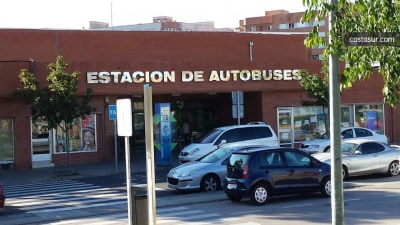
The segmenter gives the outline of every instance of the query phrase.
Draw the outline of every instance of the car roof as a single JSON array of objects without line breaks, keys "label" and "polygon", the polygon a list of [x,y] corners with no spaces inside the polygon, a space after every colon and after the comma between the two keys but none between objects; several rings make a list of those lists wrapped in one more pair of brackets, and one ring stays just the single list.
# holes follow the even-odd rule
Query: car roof
[{"label": "car roof", "polygon": [[238,128],[255,127],[270,127],[269,125],[262,123],[248,123],[250,124],[238,125],[225,126],[214,128],[216,130],[226,130],[234,128]]},{"label": "car roof", "polygon": [[346,139],[342,140],[342,143],[349,143],[360,144],[368,142],[371,142],[385,144],[378,141],[369,139],[357,138],[353,138],[355,139]]},{"label": "car roof", "polygon": [[282,147],[278,147],[262,146],[258,146],[258,147],[247,149],[242,149],[238,151],[237,151],[233,154],[249,154],[257,152],[273,150],[276,151],[302,151],[297,149],[292,148]]}]

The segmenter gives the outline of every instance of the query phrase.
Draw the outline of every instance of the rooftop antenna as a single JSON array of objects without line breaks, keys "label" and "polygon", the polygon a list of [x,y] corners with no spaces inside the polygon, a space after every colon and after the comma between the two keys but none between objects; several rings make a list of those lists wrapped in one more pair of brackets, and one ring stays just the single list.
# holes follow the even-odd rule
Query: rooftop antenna
[{"label": "rooftop antenna", "polygon": [[113,30],[113,14],[112,1],[111,4],[111,27]]}]

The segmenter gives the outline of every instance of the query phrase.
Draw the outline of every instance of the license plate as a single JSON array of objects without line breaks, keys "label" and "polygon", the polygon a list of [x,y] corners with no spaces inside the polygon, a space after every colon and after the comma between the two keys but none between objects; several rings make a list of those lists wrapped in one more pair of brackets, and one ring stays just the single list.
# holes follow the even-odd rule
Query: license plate
[{"label": "license plate", "polygon": [[237,185],[238,184],[228,184],[227,187],[229,189],[236,189]]}]

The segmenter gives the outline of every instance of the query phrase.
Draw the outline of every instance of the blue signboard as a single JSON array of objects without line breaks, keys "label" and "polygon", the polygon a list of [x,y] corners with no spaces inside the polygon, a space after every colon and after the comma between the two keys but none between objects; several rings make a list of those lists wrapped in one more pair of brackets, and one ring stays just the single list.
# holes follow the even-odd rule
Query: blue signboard
[{"label": "blue signboard", "polygon": [[109,120],[116,120],[117,118],[117,109],[116,105],[109,105]]},{"label": "blue signboard", "polygon": [[163,166],[167,166],[171,165],[171,153],[172,149],[171,142],[171,126],[170,103],[159,103],[155,105],[155,113],[157,118],[154,122],[155,128],[155,142],[157,151],[156,152],[156,161],[157,165]]}]

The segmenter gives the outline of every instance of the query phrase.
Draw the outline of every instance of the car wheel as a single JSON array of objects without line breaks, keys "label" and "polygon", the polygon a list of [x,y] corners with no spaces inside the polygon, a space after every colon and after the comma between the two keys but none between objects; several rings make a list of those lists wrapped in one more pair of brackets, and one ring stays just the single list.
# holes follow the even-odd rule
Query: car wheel
[{"label": "car wheel", "polygon": [[242,197],[242,196],[233,195],[227,194],[228,199],[232,201],[233,202],[237,202],[241,201]]},{"label": "car wheel", "polygon": [[388,175],[391,176],[396,176],[398,175],[400,171],[399,164],[398,162],[392,162],[389,166],[388,171]]},{"label": "car wheel", "polygon": [[321,184],[321,192],[323,197],[330,197],[331,195],[331,179],[329,178],[325,178]]},{"label": "car wheel", "polygon": [[208,191],[206,192],[213,191],[217,191],[215,190],[219,189],[219,179],[214,175],[208,174],[210,175],[206,175],[201,181],[201,182],[200,186],[202,191]]},{"label": "car wheel", "polygon": [[348,168],[347,170],[346,166],[343,165],[342,168],[342,176],[343,180],[347,179],[349,177]]},{"label": "car wheel", "polygon": [[262,205],[266,203],[269,197],[269,191],[266,185],[262,184],[256,184],[252,190],[251,193],[251,200],[253,204],[258,205]]}]

